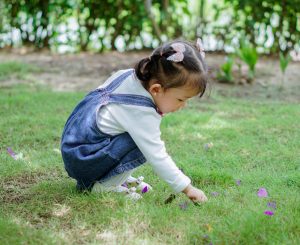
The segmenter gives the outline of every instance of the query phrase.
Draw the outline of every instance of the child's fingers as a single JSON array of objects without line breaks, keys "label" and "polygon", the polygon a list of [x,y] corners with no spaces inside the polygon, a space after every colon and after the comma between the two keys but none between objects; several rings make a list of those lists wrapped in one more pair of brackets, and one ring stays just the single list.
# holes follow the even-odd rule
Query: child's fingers
[{"label": "child's fingers", "polygon": [[199,202],[206,202],[208,199],[207,198],[204,194],[200,196],[199,196],[192,201],[196,202],[194,201]]},{"label": "child's fingers", "polygon": [[205,195],[201,197],[201,201],[204,202],[206,202],[208,199]]},{"label": "child's fingers", "polygon": [[196,200],[192,200],[194,205],[196,206],[200,206],[200,203],[203,203],[207,201],[207,198],[201,199],[203,198]]}]

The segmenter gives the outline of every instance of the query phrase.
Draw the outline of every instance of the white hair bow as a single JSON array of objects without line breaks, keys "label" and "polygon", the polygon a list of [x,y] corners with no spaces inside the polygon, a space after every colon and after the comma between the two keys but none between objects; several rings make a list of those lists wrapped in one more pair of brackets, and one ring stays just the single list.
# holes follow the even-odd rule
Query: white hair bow
[{"label": "white hair bow", "polygon": [[184,57],[183,51],[184,53],[186,49],[185,48],[184,44],[180,43],[173,43],[171,46],[174,50],[175,51],[177,52],[173,54],[167,58],[167,60],[175,62],[179,62],[183,61]]}]

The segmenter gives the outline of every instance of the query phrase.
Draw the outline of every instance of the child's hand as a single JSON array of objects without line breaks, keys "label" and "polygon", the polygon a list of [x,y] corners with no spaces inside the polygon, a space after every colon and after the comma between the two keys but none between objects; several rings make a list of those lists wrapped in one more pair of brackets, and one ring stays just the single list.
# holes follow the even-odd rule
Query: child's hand
[{"label": "child's hand", "polygon": [[206,202],[208,200],[206,196],[202,190],[196,188],[191,185],[188,185],[183,191],[183,193],[185,193],[189,199],[190,199],[194,202]]}]

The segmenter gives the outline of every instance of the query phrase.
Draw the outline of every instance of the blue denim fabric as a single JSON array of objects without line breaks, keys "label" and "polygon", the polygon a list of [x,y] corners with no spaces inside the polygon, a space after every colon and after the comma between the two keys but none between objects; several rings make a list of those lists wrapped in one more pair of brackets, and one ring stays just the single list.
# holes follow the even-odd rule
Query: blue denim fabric
[{"label": "blue denim fabric", "polygon": [[115,79],[107,86],[103,88],[97,89],[89,93],[75,108],[66,122],[62,136],[61,145],[61,150],[65,168],[69,176],[77,180],[77,188],[80,190],[90,190],[96,181],[103,181],[115,175],[119,174],[137,167],[144,163],[146,159],[138,148],[133,140],[127,132],[114,136],[106,134],[100,131],[96,123],[96,114],[100,107],[109,103],[117,103],[157,108],[150,98],[142,96],[129,94],[118,94],[113,92],[127,77],[133,74],[134,70],[129,70]]}]

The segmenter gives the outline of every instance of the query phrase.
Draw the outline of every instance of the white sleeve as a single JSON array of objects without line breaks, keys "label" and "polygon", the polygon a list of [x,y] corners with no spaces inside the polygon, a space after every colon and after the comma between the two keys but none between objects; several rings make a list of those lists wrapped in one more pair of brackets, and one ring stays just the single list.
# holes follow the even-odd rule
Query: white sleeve
[{"label": "white sleeve", "polygon": [[113,118],[120,126],[124,131],[128,132],[148,161],[153,168],[154,172],[162,179],[167,182],[176,193],[183,191],[191,182],[190,178],[183,174],[166,151],[165,145],[161,138],[160,126],[161,116],[151,108],[143,107],[139,106],[110,104],[110,108],[109,109]]}]

